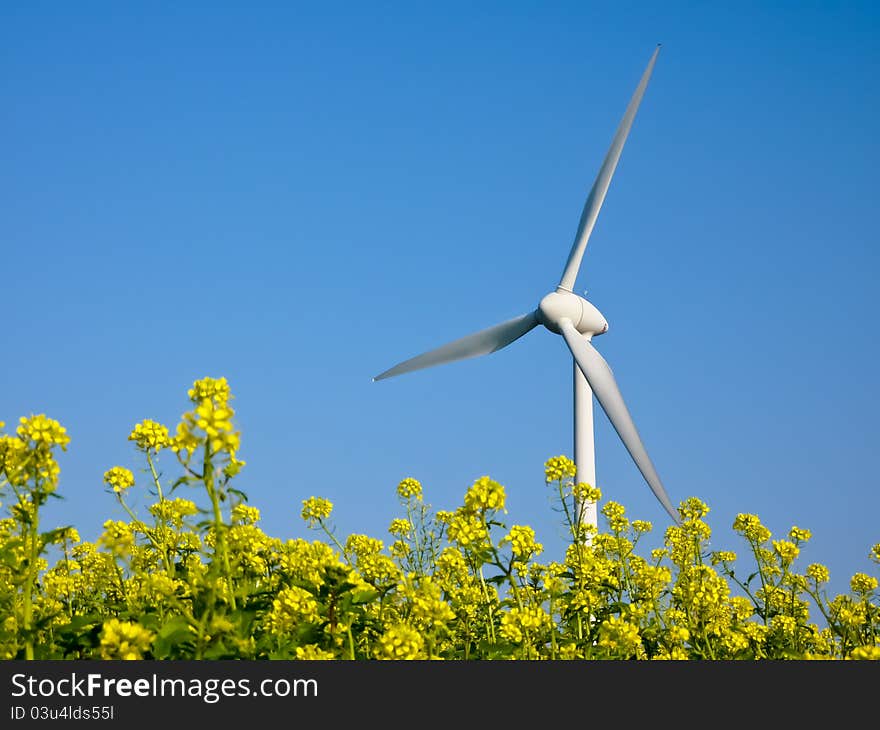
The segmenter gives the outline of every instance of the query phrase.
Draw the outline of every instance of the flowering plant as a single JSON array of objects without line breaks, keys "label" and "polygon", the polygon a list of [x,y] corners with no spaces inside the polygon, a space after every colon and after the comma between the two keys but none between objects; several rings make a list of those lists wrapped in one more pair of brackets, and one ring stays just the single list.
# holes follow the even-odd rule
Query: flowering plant
[{"label": "flowering plant", "polygon": [[[282,540],[262,532],[259,511],[234,484],[243,467],[230,387],[225,379],[203,378],[188,391],[191,404],[174,431],[149,419],[135,425],[129,437],[144,462],[149,484],[139,486],[131,469],[114,465],[103,474],[108,496],[122,508],[129,520],[107,520],[97,541],[83,541],[74,527],[43,530],[39,510],[59,487],[58,453],[71,441],[63,426],[42,414],[23,418],[13,434],[0,431],[0,489],[6,509],[0,525],[0,657],[8,659],[450,659],[880,659],[880,612],[877,577],[856,572],[847,594],[828,597],[829,570],[818,562],[796,567],[811,531],[796,526],[777,540],[755,515],[739,514],[731,527],[742,539],[748,567],[733,552],[710,550],[709,506],[695,497],[679,504],[680,523],[666,529],[662,547],[639,555],[639,541],[654,528],[648,521],[630,519],[621,504],[607,500],[602,507],[604,530],[580,522],[580,504],[603,497],[597,486],[574,482],[575,466],[566,456],[554,456],[545,463],[545,477],[568,531],[568,546],[559,560],[548,560],[531,526],[506,523],[507,501],[504,487],[486,475],[474,481],[455,510],[433,511],[418,480],[408,476],[395,487],[402,512],[389,523],[390,542],[359,533],[340,539],[330,521],[335,506],[317,495],[302,498],[300,516],[320,538]],[[131,493],[146,489],[155,500],[141,516],[132,509]],[[170,482],[160,477],[159,459],[173,459],[179,472]],[[880,565],[879,543],[871,549],[871,559]],[[811,619],[811,609],[821,615],[822,627]]]}]

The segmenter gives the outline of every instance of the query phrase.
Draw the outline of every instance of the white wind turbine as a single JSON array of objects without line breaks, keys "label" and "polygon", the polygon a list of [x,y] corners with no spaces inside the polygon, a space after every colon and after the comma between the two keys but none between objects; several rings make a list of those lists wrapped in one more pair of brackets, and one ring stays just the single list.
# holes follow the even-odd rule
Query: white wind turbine
[{"label": "white wind turbine", "polygon": [[[574,242],[558,286],[541,300],[536,310],[462,338],[402,362],[374,377],[374,381],[433,366],[491,353],[507,346],[541,324],[551,332],[562,335],[573,356],[574,426],[574,457],[577,481],[595,485],[595,462],[592,399],[593,393],[654,494],[675,522],[679,519],[641,439],[608,364],[591,343],[592,338],[608,331],[608,324],[603,316],[590,302],[575,294],[573,290],[584,252],[660,50],[658,44],[630,101],[583,208]],[[580,505],[582,524],[597,526],[597,510],[595,502]]]}]

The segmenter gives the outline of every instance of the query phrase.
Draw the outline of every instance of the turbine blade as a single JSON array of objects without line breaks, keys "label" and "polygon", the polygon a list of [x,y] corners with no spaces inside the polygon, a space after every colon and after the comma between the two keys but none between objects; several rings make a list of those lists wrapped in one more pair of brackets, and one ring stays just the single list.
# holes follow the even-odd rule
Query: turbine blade
[{"label": "turbine blade", "polygon": [[622,150],[645,91],[660,49],[659,44],[653,54],[629,103],[584,206],[572,248],[558,287],[569,292],[573,290],[587,243],[602,205],[621,154]]},{"label": "turbine blade", "polygon": [[675,522],[679,523],[679,517],[670,500],[651,460],[647,453],[608,364],[586,337],[579,333],[570,320],[563,320],[560,325],[563,335],[574,358],[604,411],[654,494]]},{"label": "turbine blade", "polygon": [[492,353],[510,344],[524,335],[538,324],[537,312],[534,311],[453,341],[438,348],[404,361],[374,377],[374,381],[433,366]]}]

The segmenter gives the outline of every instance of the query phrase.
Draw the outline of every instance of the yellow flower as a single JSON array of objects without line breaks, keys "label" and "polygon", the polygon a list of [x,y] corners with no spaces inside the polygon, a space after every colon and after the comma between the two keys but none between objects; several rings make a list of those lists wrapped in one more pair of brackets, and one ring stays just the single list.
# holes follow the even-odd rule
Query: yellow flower
[{"label": "yellow flower", "polygon": [[717,551],[712,553],[711,560],[712,564],[714,565],[720,562],[725,563],[734,562],[737,558],[736,552],[731,551]]},{"label": "yellow flower", "polygon": [[313,595],[306,590],[297,586],[291,586],[280,589],[272,603],[272,608],[266,619],[267,626],[274,634],[283,634],[288,633],[301,623],[314,623],[319,620],[318,605]]},{"label": "yellow flower", "polygon": [[875,590],[878,586],[878,579],[863,573],[856,573],[851,577],[850,585],[853,592],[861,594],[868,594]]},{"label": "yellow flower", "polygon": [[47,418],[44,413],[27,417],[21,417],[17,432],[18,436],[27,443],[32,442],[38,445],[52,446],[58,444],[64,451],[70,440],[65,428],[56,420]]},{"label": "yellow flower", "polygon": [[412,525],[409,520],[397,518],[392,520],[387,531],[391,534],[398,537],[404,537],[408,535],[412,532]]},{"label": "yellow flower", "polygon": [[807,576],[811,578],[818,583],[823,583],[828,582],[830,576],[828,568],[821,564],[815,563],[809,565],[806,572]]},{"label": "yellow flower", "polygon": [[308,644],[308,645],[296,647],[296,659],[301,660],[332,660],[336,658],[333,652],[322,649],[317,644]]},{"label": "yellow flower", "polygon": [[880,660],[880,646],[876,645],[865,645],[853,649],[848,658],[854,660]]},{"label": "yellow flower", "polygon": [[229,462],[223,469],[224,476],[231,478],[236,476],[246,464],[246,461],[237,459],[234,455],[230,454]]},{"label": "yellow flower", "polygon": [[664,649],[658,654],[651,658],[657,660],[673,660],[677,661],[688,660],[689,656],[686,650],[680,646],[673,646],[670,650]]},{"label": "yellow flower", "polygon": [[598,645],[612,650],[622,658],[642,654],[641,638],[638,627],[623,618],[612,615],[603,621],[599,629]]},{"label": "yellow flower", "polygon": [[179,498],[167,499],[154,504],[149,507],[149,512],[161,522],[169,523],[178,528],[182,527],[186,517],[198,514],[198,508],[195,503],[190,500]]},{"label": "yellow flower", "polygon": [[771,620],[771,629],[789,637],[793,637],[797,628],[797,622],[793,617],[784,615],[776,615]]},{"label": "yellow flower", "polygon": [[151,450],[155,453],[164,448],[169,447],[171,443],[168,430],[164,425],[148,419],[144,419],[141,423],[137,423],[127,439],[135,442],[137,447],[146,452]]},{"label": "yellow flower", "polygon": [[218,404],[225,404],[232,398],[229,385],[225,377],[217,379],[207,377],[200,380],[194,381],[193,388],[188,391],[188,394],[193,403],[199,404],[206,400],[211,400]]},{"label": "yellow flower", "polygon": [[420,482],[413,478],[404,478],[398,485],[396,490],[398,495],[403,499],[407,499],[414,498],[420,501],[422,498],[422,486]]},{"label": "yellow flower", "polygon": [[409,574],[399,587],[400,592],[408,597],[412,603],[413,616],[420,627],[428,628],[443,627],[445,623],[454,619],[455,615],[449,605],[442,597],[441,587],[432,580],[430,576],[425,576],[416,584],[415,574]]},{"label": "yellow flower", "polygon": [[760,520],[757,516],[749,514],[741,513],[735,519],[732,528],[750,540],[759,543],[763,543],[771,537],[770,531],[761,524]]},{"label": "yellow flower", "polygon": [[[215,379],[207,378],[195,382],[193,388],[188,391],[190,398],[197,406],[194,410],[183,414],[181,421],[178,425],[175,437],[168,444],[174,452],[186,451],[191,456],[204,441],[214,454],[225,452],[230,459],[227,469],[227,476],[234,476],[245,463],[235,460],[235,455],[240,445],[240,432],[234,430],[232,419],[234,412],[228,401],[232,398],[226,378]],[[199,432],[205,433],[204,439],[200,437]]]},{"label": "yellow flower", "polygon": [[789,532],[789,538],[796,542],[804,542],[808,541],[811,537],[811,533],[808,529],[803,529],[793,526]]},{"label": "yellow flower", "polygon": [[679,512],[684,521],[695,520],[699,520],[706,516],[710,510],[708,506],[704,502],[694,497],[692,497],[680,503]]},{"label": "yellow flower", "polygon": [[450,540],[462,548],[484,545],[489,535],[484,522],[475,515],[465,512],[456,512],[447,528],[447,533]]},{"label": "yellow flower", "polygon": [[600,489],[583,482],[579,482],[572,487],[572,493],[576,500],[580,502],[598,502],[601,498],[602,494]]},{"label": "yellow flower", "polygon": [[576,472],[576,467],[573,461],[564,455],[552,457],[545,462],[545,478],[547,482],[560,481],[566,478],[575,476]]},{"label": "yellow flower", "polygon": [[735,619],[741,622],[751,617],[754,613],[754,607],[751,600],[742,596],[735,596],[730,599],[730,603]]},{"label": "yellow flower", "polygon": [[14,436],[2,435],[0,438],[0,474],[5,473],[11,483],[16,484],[19,482],[18,474],[22,471],[28,453],[27,444],[19,438]]},{"label": "yellow flower", "polygon": [[625,531],[629,527],[629,522],[625,517],[625,508],[619,503],[612,501],[608,501],[602,509],[602,513],[605,517],[611,530],[616,533]]},{"label": "yellow flower", "polygon": [[255,525],[260,519],[260,512],[258,508],[239,503],[233,507],[231,514],[232,522],[245,525]]},{"label": "yellow flower", "polygon": [[104,531],[98,540],[98,544],[106,548],[112,553],[118,555],[124,555],[129,554],[135,543],[135,538],[131,528],[127,523],[119,521],[108,520],[103,523]]},{"label": "yellow flower", "polygon": [[100,654],[103,659],[137,660],[143,658],[143,654],[149,650],[154,634],[136,622],[121,621],[114,618],[104,622],[100,637]]},{"label": "yellow flower", "polygon": [[510,543],[513,555],[523,558],[527,558],[532,555],[539,555],[543,550],[543,546],[535,541],[535,530],[529,526],[513,525],[508,535],[501,540],[501,544]]},{"label": "yellow flower", "polygon": [[67,542],[74,544],[81,542],[80,536],[77,530],[72,527],[67,527],[61,530],[60,529],[56,542],[58,545]]},{"label": "yellow flower", "polygon": [[302,519],[308,523],[309,527],[313,527],[330,516],[333,508],[333,503],[326,499],[313,496],[302,501],[303,507],[301,513]]},{"label": "yellow flower", "polygon": [[778,540],[772,542],[774,550],[781,560],[783,565],[789,565],[796,559],[800,552],[798,547],[793,543],[786,540]]},{"label": "yellow flower", "polygon": [[399,623],[388,628],[378,641],[375,651],[376,658],[382,660],[411,660],[424,658],[424,641],[418,632],[405,624]]},{"label": "yellow flower", "polygon": [[634,520],[631,524],[633,530],[637,533],[646,533],[650,532],[653,528],[652,523],[648,521],[638,520]]},{"label": "yellow flower", "polygon": [[346,541],[345,550],[347,554],[355,555],[357,557],[364,557],[378,554],[384,547],[383,541],[364,534],[352,534],[347,537]]},{"label": "yellow flower", "polygon": [[505,501],[505,492],[504,487],[487,476],[483,476],[476,480],[465,495],[465,508],[471,512],[479,512],[489,510],[499,510],[504,509]]},{"label": "yellow flower", "polygon": [[551,617],[541,606],[530,606],[523,608],[514,607],[508,612],[502,614],[500,625],[500,632],[503,637],[512,642],[519,643],[550,627],[552,623]]},{"label": "yellow flower", "polygon": [[111,487],[116,494],[121,494],[133,486],[135,482],[134,476],[131,470],[116,465],[104,473],[104,483]]}]

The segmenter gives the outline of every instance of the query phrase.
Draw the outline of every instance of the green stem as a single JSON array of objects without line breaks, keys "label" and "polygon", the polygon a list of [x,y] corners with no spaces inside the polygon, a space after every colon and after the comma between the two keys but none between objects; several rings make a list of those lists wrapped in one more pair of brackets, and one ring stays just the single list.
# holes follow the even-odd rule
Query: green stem
[{"label": "green stem", "polygon": [[160,480],[148,448],[146,454],[147,459],[151,472],[152,477],[157,490],[157,494],[160,502],[165,501],[164,498]]},{"label": "green stem", "polygon": [[38,550],[37,546],[38,534],[38,506],[35,499],[33,505],[33,515],[29,531],[28,569],[24,593],[23,620],[23,627],[26,635],[25,644],[25,660],[34,660],[34,645],[31,633],[33,614],[33,591],[36,579]]},{"label": "green stem", "polygon": [[492,644],[496,644],[496,639],[494,629],[494,624],[491,603],[484,577],[482,566],[479,567],[479,574],[480,582],[486,603],[487,611],[487,627]]},{"label": "green stem", "polygon": [[205,484],[211,500],[213,509],[214,525],[217,548],[228,585],[228,594],[231,610],[236,611],[235,593],[226,542],[225,526],[220,505],[219,495],[214,482],[213,466],[211,462],[210,443],[206,441],[203,471]]}]

